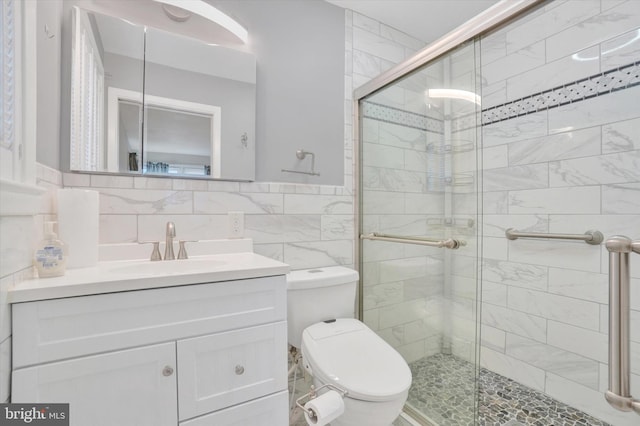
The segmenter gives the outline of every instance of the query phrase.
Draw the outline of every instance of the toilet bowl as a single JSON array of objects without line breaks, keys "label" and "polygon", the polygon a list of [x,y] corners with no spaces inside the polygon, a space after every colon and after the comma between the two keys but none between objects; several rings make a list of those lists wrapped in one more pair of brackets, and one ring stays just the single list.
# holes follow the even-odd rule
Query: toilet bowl
[{"label": "toilet bowl", "polygon": [[389,426],[399,415],[405,403],[411,383],[411,373],[405,361],[400,354],[363,323],[353,318],[355,313],[355,290],[358,278],[357,271],[342,267],[330,267],[291,272],[288,276],[288,317],[289,343],[300,350],[302,357],[302,366],[312,375],[315,388],[328,384],[332,385],[347,393],[344,398],[345,413],[331,422],[331,426]]}]

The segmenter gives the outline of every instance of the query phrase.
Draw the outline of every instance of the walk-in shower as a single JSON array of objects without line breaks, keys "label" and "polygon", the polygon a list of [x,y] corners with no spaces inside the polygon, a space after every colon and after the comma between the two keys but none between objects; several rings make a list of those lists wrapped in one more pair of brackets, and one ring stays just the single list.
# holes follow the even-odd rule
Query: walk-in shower
[{"label": "walk-in shower", "polygon": [[[551,1],[503,1],[416,55],[356,90],[358,231],[357,262],[361,273],[360,310],[361,319],[401,353],[412,368],[413,382],[405,411],[419,423],[439,425],[509,424],[630,426],[640,422],[636,414],[613,409],[603,397],[608,388],[609,255],[602,240],[618,234],[640,239],[640,2],[633,0],[559,0]],[[640,262],[632,262],[629,331],[630,393],[640,397]]]}]

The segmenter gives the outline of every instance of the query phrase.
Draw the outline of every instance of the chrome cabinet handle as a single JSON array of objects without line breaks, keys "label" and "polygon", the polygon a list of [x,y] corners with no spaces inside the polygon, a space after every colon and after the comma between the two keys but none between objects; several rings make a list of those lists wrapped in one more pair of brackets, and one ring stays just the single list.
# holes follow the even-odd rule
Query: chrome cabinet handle
[{"label": "chrome cabinet handle", "polygon": [[165,366],[162,371],[163,376],[167,377],[172,375],[174,371],[174,369],[173,368],[169,366]]},{"label": "chrome cabinet handle", "polygon": [[243,374],[245,370],[243,366],[241,365],[236,365],[235,367],[235,371],[236,375],[241,375]]}]

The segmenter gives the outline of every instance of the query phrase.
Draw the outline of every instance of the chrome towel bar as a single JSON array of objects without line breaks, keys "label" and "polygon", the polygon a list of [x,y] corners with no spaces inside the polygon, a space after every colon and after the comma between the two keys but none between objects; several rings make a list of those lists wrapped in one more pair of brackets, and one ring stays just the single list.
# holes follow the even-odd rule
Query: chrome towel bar
[{"label": "chrome towel bar", "polygon": [[605,398],[612,407],[625,412],[634,411],[640,415],[640,400],[633,398],[630,394],[630,276],[629,258],[631,251],[640,254],[640,240],[635,241],[623,236],[613,236],[606,241],[605,245],[609,253],[609,384],[608,389],[605,393]]},{"label": "chrome towel bar", "polygon": [[506,238],[510,240],[515,240],[519,238],[541,238],[554,239],[577,240],[581,240],[591,245],[599,245],[604,240],[604,236],[600,231],[594,230],[590,230],[582,234],[565,234],[543,233],[531,233],[518,231],[513,228],[510,228],[505,231]]},{"label": "chrome towel bar", "polygon": [[378,233],[374,232],[366,235],[362,234],[360,235],[360,239],[378,240],[382,241],[412,244],[451,249],[457,249],[462,246],[466,246],[466,241],[453,239],[436,239],[424,237],[401,236]]}]

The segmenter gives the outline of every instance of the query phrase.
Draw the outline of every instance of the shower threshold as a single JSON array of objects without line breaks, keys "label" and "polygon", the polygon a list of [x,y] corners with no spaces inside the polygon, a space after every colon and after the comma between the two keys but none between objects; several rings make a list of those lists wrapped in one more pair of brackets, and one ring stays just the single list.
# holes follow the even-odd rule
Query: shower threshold
[{"label": "shower threshold", "polygon": [[[518,426],[522,425],[549,426],[610,426],[609,424],[510,379],[485,369],[480,369],[479,390],[478,424],[484,426]],[[452,355],[437,354],[432,356],[410,363],[413,379],[407,403],[416,411],[426,414],[434,426],[473,426],[475,414],[474,397],[474,384],[475,366]]]}]

